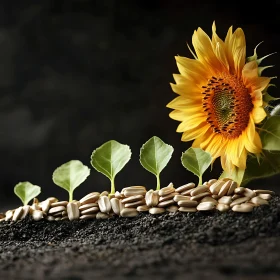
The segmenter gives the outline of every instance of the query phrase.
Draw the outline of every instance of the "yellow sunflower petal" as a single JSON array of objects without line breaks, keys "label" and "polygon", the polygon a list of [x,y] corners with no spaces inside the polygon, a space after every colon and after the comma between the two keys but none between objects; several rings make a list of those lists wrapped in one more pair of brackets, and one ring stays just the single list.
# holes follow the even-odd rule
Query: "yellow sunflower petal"
[{"label": "yellow sunflower petal", "polygon": [[263,120],[264,120],[264,119],[267,115],[263,107],[254,107],[252,112],[252,116],[254,121],[254,123],[258,124],[259,123]]},{"label": "yellow sunflower petal", "polygon": [[203,134],[209,129],[209,125],[204,123],[203,123],[198,126],[197,127],[190,130],[185,131],[182,136],[181,140],[184,141],[190,141],[196,138],[201,136]]}]

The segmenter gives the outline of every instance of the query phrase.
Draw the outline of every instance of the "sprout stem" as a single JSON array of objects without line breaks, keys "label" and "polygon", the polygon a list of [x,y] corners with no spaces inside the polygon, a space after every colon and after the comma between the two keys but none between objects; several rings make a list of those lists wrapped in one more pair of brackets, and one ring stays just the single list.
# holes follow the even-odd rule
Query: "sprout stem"
[{"label": "sprout stem", "polygon": [[72,202],[73,200],[73,191],[70,191],[69,194],[69,202]]},{"label": "sprout stem", "polygon": [[202,176],[199,176],[199,181],[198,185],[202,185]]},{"label": "sprout stem", "polygon": [[157,189],[155,190],[160,190],[160,181],[159,174],[156,176],[157,180]]},{"label": "sprout stem", "polygon": [[115,189],[114,178],[112,178],[111,183],[111,194],[115,194]]}]

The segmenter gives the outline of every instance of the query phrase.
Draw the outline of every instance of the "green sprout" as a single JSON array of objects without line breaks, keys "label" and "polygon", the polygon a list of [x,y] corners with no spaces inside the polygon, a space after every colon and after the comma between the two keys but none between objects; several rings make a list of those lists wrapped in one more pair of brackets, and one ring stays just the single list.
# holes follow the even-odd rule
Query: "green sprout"
[{"label": "green sprout", "polygon": [[57,168],[53,173],[52,178],[54,183],[69,192],[69,201],[70,203],[73,199],[73,193],[76,188],[82,183],[83,183],[90,174],[90,169],[86,166],[82,164],[83,163],[78,160],[72,160]]},{"label": "green sprout", "polygon": [[165,168],[171,158],[172,154],[174,150],[173,147],[163,142],[159,137],[154,136],[151,138],[144,144],[143,145],[140,150],[140,162],[143,167],[147,170],[155,175],[157,179],[157,190],[160,190],[160,175],[161,171]]},{"label": "green sprout", "polygon": [[185,151],[182,155],[181,160],[183,166],[189,171],[198,176],[199,180],[199,185],[202,185],[202,176],[203,174],[207,169],[210,165],[212,161],[212,157],[211,157],[210,153],[206,152],[203,150],[199,148],[189,148],[189,149]]},{"label": "green sprout", "polygon": [[115,177],[122,169],[127,163],[131,157],[131,151],[128,145],[122,144],[114,140],[110,140],[95,150],[93,152],[91,156],[91,164],[96,170],[104,175],[110,179],[111,183],[111,194],[115,194]]},{"label": "green sprout", "polygon": [[27,205],[29,202],[31,200],[37,196],[41,193],[41,189],[40,187],[29,182],[19,182],[14,188],[14,193],[19,197],[23,204],[23,205]]}]

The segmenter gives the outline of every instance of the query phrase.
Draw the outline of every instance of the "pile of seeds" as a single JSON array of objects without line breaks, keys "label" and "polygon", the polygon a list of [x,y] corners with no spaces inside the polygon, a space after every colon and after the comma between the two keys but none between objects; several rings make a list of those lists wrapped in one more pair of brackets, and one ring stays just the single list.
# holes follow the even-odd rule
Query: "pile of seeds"
[{"label": "pile of seeds", "polygon": [[166,212],[186,212],[209,211],[217,210],[221,212],[225,212],[231,210],[235,212],[252,212],[253,208],[262,205],[267,205],[274,192],[269,190],[252,190],[248,188],[239,187],[236,182],[226,179],[212,179],[202,185],[197,186],[193,183],[189,183],[175,189],[172,183],[158,191],[151,190],[147,191],[145,187],[141,186],[133,186],[122,189],[123,190],[112,195],[105,191],[101,193],[97,192],[90,193],[78,201],[75,200],[71,202],[65,201],[59,201],[53,197],[48,198],[40,203],[36,197],[31,205],[22,206],[13,210],[9,210],[4,214],[0,214],[0,221],[17,221],[24,218],[30,214],[35,221],[46,219],[49,221],[69,220],[106,219],[114,216],[129,217],[135,217],[141,212],[148,212],[153,215],[160,214]]}]

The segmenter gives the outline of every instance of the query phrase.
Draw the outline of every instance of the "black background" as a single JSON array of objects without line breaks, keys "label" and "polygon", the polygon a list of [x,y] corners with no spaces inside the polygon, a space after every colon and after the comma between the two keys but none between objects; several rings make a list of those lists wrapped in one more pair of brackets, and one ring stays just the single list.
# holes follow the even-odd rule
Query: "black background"
[{"label": "black background", "polygon": [[[242,27],[245,33],[247,42],[247,56],[252,55],[253,49],[259,42],[264,41],[258,50],[260,57],[279,50],[279,13],[280,1],[267,1],[259,5],[255,2],[217,1],[125,1],[55,0],[51,1],[0,1],[0,81],[1,97],[0,124],[1,178],[0,209],[21,204],[13,192],[14,185],[20,181],[29,181],[42,187],[41,199],[54,195],[61,199],[68,199],[68,194],[52,182],[52,173],[56,167],[72,159],[78,159],[90,167],[90,156],[93,150],[105,142],[112,139],[130,145],[133,154],[130,162],[116,178],[116,186],[117,190],[130,185],[144,185],[148,188],[155,188],[156,180],[154,176],[139,165],[139,148],[151,137],[156,135],[174,147],[175,151],[169,164],[161,175],[162,187],[172,182],[178,186],[190,181],[198,180],[181,166],[180,155],[192,144],[180,142],[181,134],[175,132],[179,123],[170,119],[168,115],[170,111],[165,105],[176,96],[172,91],[168,83],[173,82],[172,73],[178,73],[174,57],[176,55],[191,57],[185,42],[191,43],[191,38],[194,30],[201,26],[210,36],[212,21],[216,21],[218,34],[223,40],[229,27]],[[91,191],[109,190],[110,182],[106,177],[92,169],[91,174],[84,184],[74,192],[74,197],[79,198]],[[266,59],[266,63],[276,65],[264,73],[270,76],[276,76],[279,71],[279,53]],[[257,186],[265,188],[275,187],[280,177],[276,177],[251,183],[251,187]],[[220,175],[219,159],[217,160],[213,172],[206,172],[205,179]],[[278,89],[272,89],[271,94],[279,97]],[[276,86],[280,83],[275,79]]]}]

